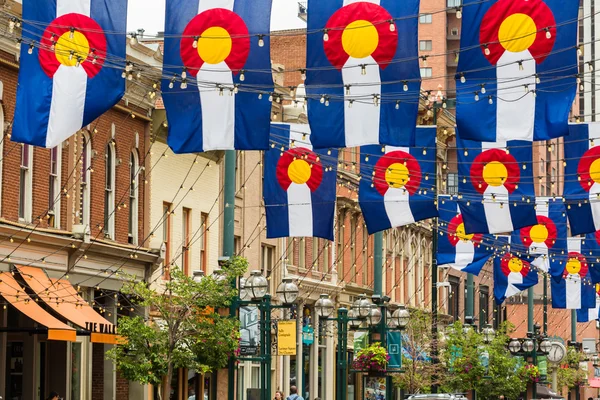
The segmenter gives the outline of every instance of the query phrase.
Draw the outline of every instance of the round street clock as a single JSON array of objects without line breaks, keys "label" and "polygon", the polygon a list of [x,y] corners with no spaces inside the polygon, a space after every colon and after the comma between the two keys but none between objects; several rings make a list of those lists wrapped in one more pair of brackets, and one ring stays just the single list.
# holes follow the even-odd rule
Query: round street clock
[{"label": "round street clock", "polygon": [[559,363],[565,358],[566,354],[566,348],[562,343],[558,342],[552,342],[552,344],[549,352],[547,357],[549,361],[555,363]]}]

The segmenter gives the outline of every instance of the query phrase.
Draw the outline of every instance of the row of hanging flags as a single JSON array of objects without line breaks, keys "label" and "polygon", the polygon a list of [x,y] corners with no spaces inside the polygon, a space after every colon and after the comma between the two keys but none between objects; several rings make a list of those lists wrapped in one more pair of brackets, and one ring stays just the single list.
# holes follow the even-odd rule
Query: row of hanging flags
[{"label": "row of hanging flags", "polygon": [[[598,311],[595,285],[600,278],[600,188],[600,124],[568,125],[568,115],[578,87],[577,36],[578,2],[560,0],[464,0],[462,7],[461,55],[456,76],[459,195],[449,198],[436,196],[436,127],[416,127],[421,91],[418,46],[419,0],[308,0],[308,27],[305,78],[309,125],[271,124],[271,101],[275,94],[271,72],[270,45],[271,0],[167,0],[162,91],[169,123],[168,144],[177,154],[216,150],[265,150],[264,192],[268,237],[313,236],[333,240],[337,174],[338,148],[360,146],[360,174],[359,201],[369,234],[440,216],[438,263],[477,275],[487,260],[494,259],[495,296],[499,302],[535,284],[540,270],[552,276],[553,307],[581,310],[581,321]],[[20,74],[12,141],[53,148],[114,106],[123,96],[130,63],[123,65],[126,51],[126,0],[24,0]],[[564,199],[534,197],[533,142],[563,137],[567,176]],[[587,236],[567,238],[567,218],[571,234]]]}]

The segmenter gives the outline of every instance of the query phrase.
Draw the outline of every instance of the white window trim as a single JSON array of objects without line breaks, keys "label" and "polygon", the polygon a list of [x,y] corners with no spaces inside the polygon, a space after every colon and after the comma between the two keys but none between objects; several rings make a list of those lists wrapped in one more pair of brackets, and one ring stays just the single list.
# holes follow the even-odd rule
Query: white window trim
[{"label": "white window trim", "polygon": [[[29,162],[25,178],[26,183],[25,188],[19,188],[19,190],[25,190],[24,216],[19,218],[19,222],[28,223],[32,223],[32,180],[33,170],[32,172],[33,164],[33,146],[29,144],[28,149],[29,154],[28,158]],[[19,202],[21,197],[19,196]]]},{"label": "white window trim", "polygon": [[60,228],[61,200],[62,197],[61,192],[61,183],[62,175],[61,177],[62,155],[62,143],[56,147],[57,151],[56,170],[56,180],[54,183],[54,189],[55,197],[53,200],[53,205],[52,210],[50,210],[54,212],[54,228]]},{"label": "white window trim", "polygon": [[134,187],[134,194],[133,198],[130,193],[130,208],[129,212],[131,216],[131,227],[132,245],[138,245],[138,239],[139,223],[138,219],[139,215],[139,186],[140,172],[139,156],[136,150],[132,150],[131,154],[130,159],[133,158],[135,165],[131,165],[130,161],[130,173],[133,169],[134,173],[132,174],[135,176]]},{"label": "white window trim", "polygon": [[[82,204],[81,211],[82,209],[81,221],[84,226],[89,227],[90,221],[90,205],[91,175],[91,170],[90,172],[92,157],[92,144],[90,138],[89,132],[82,132],[85,139],[85,144],[86,148],[84,164],[87,165],[87,169],[81,172],[86,176],[85,182],[87,183],[84,190],[82,190],[81,198]],[[84,150],[82,147],[82,151]]]},{"label": "white window trim", "polygon": [[[115,197],[116,153],[116,149],[114,143],[110,143],[106,146],[112,150],[110,152],[112,169],[111,174],[111,190],[108,196],[108,207],[107,209],[108,219],[106,214],[104,223],[107,225],[104,228],[106,234],[110,239],[115,240]],[[105,154],[105,171],[106,169],[106,165],[108,154]],[[106,191],[106,181],[105,183],[105,193]]]}]

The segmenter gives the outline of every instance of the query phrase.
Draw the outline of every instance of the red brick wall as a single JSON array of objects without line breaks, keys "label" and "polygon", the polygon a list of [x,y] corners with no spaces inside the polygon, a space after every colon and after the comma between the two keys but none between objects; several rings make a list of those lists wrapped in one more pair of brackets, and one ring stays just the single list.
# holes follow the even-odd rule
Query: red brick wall
[{"label": "red brick wall", "polygon": [[93,344],[92,353],[92,400],[104,400],[104,344]]},{"label": "red brick wall", "polygon": [[[285,66],[286,70],[298,70],[306,68],[306,38],[304,29],[293,30],[278,32],[279,35],[271,36],[271,56],[274,64],[281,64]],[[297,86],[302,83],[300,72],[284,73],[284,86]]]},{"label": "red brick wall", "polygon": [[116,385],[116,399],[122,399],[124,400],[129,398],[129,383],[126,379],[121,376],[119,372],[117,372]]},{"label": "red brick wall", "polygon": [[[111,124],[116,124],[116,157],[122,163],[116,167],[115,198],[115,210],[120,203],[129,203],[130,168],[129,163],[131,151],[135,148],[135,133],[139,132],[139,158],[142,165],[146,152],[144,145],[144,135],[148,123],[139,118],[133,119],[123,112],[114,108],[90,125],[99,132],[91,135],[92,147],[98,154],[92,158],[91,191],[91,213],[90,226],[92,237],[104,238],[97,227],[104,224],[105,147],[111,136]],[[21,153],[21,145],[5,139],[3,157],[2,217],[12,221],[18,221],[19,172]],[[48,227],[46,215],[49,203],[49,171],[50,149],[35,148],[33,159],[33,210],[32,217],[33,223],[38,223],[37,217],[42,217],[41,228]],[[5,121],[12,121],[15,110],[17,71],[0,63],[0,79],[4,86],[3,104]],[[75,160],[79,160],[81,149],[79,142],[76,150],[64,145],[61,170],[62,187],[70,189],[68,195],[78,199],[80,165],[76,166],[75,178],[67,184],[67,178],[73,173],[68,167],[69,155]],[[115,224],[116,242],[128,244],[129,209],[125,208],[115,211]],[[139,176],[138,214],[140,218],[138,237],[143,240],[144,196],[144,174],[142,170]],[[67,210],[67,198],[64,192],[61,201],[61,228],[67,228],[67,219],[74,220],[74,211],[79,208],[78,204],[74,204],[74,210]],[[10,56],[0,51],[0,58],[10,60]]]}]

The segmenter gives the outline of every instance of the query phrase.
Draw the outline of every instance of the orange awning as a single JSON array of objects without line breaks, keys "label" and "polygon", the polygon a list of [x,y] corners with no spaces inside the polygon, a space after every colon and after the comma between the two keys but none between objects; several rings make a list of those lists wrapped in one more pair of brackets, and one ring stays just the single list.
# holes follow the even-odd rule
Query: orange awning
[{"label": "orange awning", "polygon": [[7,302],[11,304],[18,310],[27,316],[31,319],[44,326],[49,329],[47,335],[49,340],[76,341],[76,330],[60,321],[41,308],[37,303],[30,298],[17,282],[11,274],[7,272],[0,273],[0,292]]},{"label": "orange awning", "polygon": [[67,280],[50,279],[44,271],[35,267],[16,266],[25,281],[34,292],[50,307],[57,313],[76,325],[91,332],[91,342],[96,343],[116,344],[119,339],[115,332],[115,328],[113,324],[98,314],[77,292]]}]

